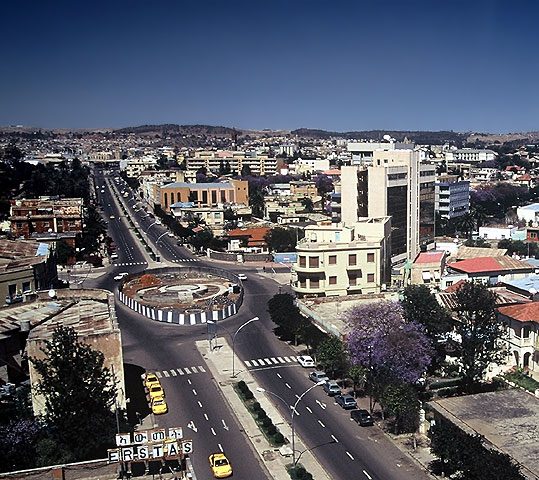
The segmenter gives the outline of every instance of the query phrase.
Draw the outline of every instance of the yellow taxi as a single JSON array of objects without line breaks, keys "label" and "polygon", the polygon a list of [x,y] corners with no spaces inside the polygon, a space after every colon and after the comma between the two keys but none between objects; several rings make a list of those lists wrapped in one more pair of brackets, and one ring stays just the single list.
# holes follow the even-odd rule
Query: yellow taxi
[{"label": "yellow taxi", "polygon": [[147,389],[149,390],[151,386],[155,385],[160,385],[160,382],[158,378],[155,373],[149,373],[147,374],[146,374],[144,382]]},{"label": "yellow taxi", "polygon": [[209,463],[215,478],[224,478],[228,477],[232,475],[232,468],[229,461],[223,453],[214,453],[209,456]]},{"label": "yellow taxi", "polygon": [[168,409],[165,399],[161,396],[158,396],[152,399],[152,401],[151,406],[153,414],[163,414],[167,413]]},{"label": "yellow taxi", "polygon": [[152,400],[157,397],[164,397],[165,393],[161,385],[159,384],[155,384],[151,386],[150,385],[149,392],[150,400]]}]

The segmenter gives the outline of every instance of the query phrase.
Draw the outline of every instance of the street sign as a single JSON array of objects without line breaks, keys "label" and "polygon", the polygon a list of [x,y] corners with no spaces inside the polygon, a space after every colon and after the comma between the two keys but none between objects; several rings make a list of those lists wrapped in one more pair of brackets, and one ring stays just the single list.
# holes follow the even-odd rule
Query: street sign
[{"label": "street sign", "polygon": [[119,434],[116,434],[116,445],[119,446],[123,446],[131,444],[131,437],[129,433],[125,434]]},{"label": "street sign", "polygon": [[183,428],[181,427],[170,427],[169,430],[169,437],[172,439],[182,439],[183,437]]}]

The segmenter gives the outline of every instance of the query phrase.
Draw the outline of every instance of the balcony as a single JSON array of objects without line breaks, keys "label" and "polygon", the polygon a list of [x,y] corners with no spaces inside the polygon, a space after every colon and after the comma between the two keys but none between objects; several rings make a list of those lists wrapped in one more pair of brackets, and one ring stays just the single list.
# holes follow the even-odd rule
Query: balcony
[{"label": "balcony", "polygon": [[296,281],[291,284],[293,290],[298,293],[305,294],[320,294],[325,292],[325,287],[322,282],[318,283],[318,287],[311,287],[306,284],[303,286],[301,286],[300,282]]},{"label": "balcony", "polygon": [[298,262],[293,266],[294,271],[302,273],[315,273],[324,271],[324,263],[321,259],[317,262],[308,262],[308,261],[300,266],[300,263]]}]

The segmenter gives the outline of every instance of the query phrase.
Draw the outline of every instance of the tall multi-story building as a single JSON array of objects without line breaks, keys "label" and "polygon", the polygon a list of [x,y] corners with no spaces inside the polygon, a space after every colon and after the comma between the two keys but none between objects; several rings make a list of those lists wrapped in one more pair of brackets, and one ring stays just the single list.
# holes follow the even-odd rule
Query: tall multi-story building
[{"label": "tall multi-story building", "polygon": [[332,224],[306,227],[305,236],[296,246],[297,261],[294,267],[295,277],[291,286],[297,295],[334,296],[364,293],[380,293],[389,283],[391,274],[390,251],[391,219],[387,217],[363,218],[353,225]]},{"label": "tall multi-story building", "polygon": [[376,217],[391,216],[391,243],[392,261],[396,263],[407,258],[414,259],[419,252],[421,245],[430,245],[434,240],[435,166],[420,163],[420,152],[409,149],[393,150],[374,150],[372,157],[372,165],[363,167],[351,166],[342,166],[341,185],[342,222],[347,225],[353,224],[361,217]]},{"label": "tall multi-story building", "polygon": [[277,172],[277,159],[272,157],[266,153],[231,151],[196,150],[191,157],[185,157],[187,172],[195,172],[203,167],[209,172],[217,173],[222,165],[224,167],[229,166],[232,174],[241,175],[244,167],[248,167],[253,175],[275,175]]},{"label": "tall multi-story building", "polygon": [[373,165],[374,152],[380,150],[413,150],[415,145],[411,143],[391,141],[392,142],[349,142],[347,145],[347,150],[352,154],[352,165],[359,166]]},{"label": "tall multi-story building", "polygon": [[469,211],[470,199],[470,182],[459,180],[458,176],[445,175],[439,177],[435,185],[435,208],[442,218],[449,219],[461,216]]}]

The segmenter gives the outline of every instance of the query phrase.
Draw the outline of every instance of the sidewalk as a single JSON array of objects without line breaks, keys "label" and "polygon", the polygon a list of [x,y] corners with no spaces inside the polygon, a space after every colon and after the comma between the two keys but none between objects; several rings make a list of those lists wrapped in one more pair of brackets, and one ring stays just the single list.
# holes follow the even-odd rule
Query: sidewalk
[{"label": "sidewalk", "polygon": [[[291,430],[288,419],[284,419],[266,395],[256,391],[258,384],[248,370],[242,370],[242,362],[236,355],[235,362],[238,368],[236,378],[231,379],[232,352],[231,348],[223,337],[218,337],[219,347],[211,352],[207,340],[196,341],[196,346],[203,357],[225,399],[248,438],[260,460],[266,467],[273,480],[291,480],[285,466],[292,463],[291,451],[289,456],[282,456],[277,448],[270,446],[243,402],[234,390],[233,385],[241,380],[245,381],[256,398],[276,426],[287,439],[291,441]],[[311,452],[306,451],[301,456],[301,463],[313,476],[317,480],[330,480],[329,476]],[[295,437],[296,451],[303,452],[307,448],[296,432]]]}]

